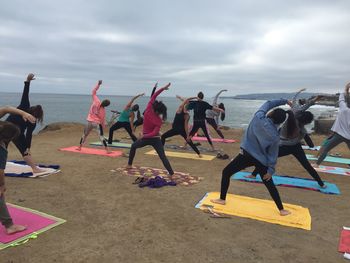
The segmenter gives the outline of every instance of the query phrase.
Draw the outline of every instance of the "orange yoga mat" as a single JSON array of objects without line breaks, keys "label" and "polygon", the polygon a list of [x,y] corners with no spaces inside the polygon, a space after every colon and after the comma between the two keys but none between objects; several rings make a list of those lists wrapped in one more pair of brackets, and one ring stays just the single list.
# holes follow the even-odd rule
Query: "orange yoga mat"
[{"label": "orange yoga mat", "polygon": [[74,153],[86,154],[103,156],[112,157],[119,157],[123,155],[123,152],[121,151],[111,151],[111,153],[105,153],[107,152],[103,149],[90,148],[82,147],[82,148],[79,152],[78,147],[79,146],[72,146],[70,147],[58,149],[61,151],[76,152]]}]

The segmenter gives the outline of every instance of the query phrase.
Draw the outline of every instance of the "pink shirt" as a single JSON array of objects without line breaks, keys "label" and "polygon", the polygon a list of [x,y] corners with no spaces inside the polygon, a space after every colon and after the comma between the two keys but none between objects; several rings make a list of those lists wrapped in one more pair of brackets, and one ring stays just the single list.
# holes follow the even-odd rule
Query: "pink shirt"
[{"label": "pink shirt", "polygon": [[144,114],[143,133],[143,137],[145,138],[149,138],[157,136],[159,136],[159,132],[162,124],[162,120],[159,116],[159,115],[155,113],[152,106],[158,95],[166,89],[162,88],[155,92],[151,98],[147,106]]},{"label": "pink shirt", "polygon": [[100,124],[103,126],[101,127],[105,127],[105,111],[104,107],[101,107],[101,102],[99,98],[97,97],[96,93],[100,86],[97,84],[95,88],[93,89],[92,94],[92,104],[89,111],[87,118],[87,122],[88,121]]}]

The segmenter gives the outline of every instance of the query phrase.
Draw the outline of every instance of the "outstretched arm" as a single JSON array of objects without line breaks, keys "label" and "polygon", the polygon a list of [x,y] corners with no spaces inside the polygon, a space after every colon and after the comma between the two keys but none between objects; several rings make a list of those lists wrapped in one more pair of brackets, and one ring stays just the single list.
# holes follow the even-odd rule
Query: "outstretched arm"
[{"label": "outstretched arm", "polygon": [[182,101],[185,101],[186,99],[187,98],[177,95],[176,94],[176,98]]},{"label": "outstretched arm", "polygon": [[131,99],[126,106],[125,109],[129,109],[131,107],[135,100],[144,95],[144,93],[140,93],[142,94],[139,94]]},{"label": "outstretched arm", "polygon": [[257,114],[262,114],[264,117],[267,113],[267,112],[274,108],[278,106],[285,105],[285,104],[292,105],[290,104],[292,103],[285,99],[278,99],[280,100],[275,100],[267,101],[262,105],[256,113]]},{"label": "outstretched arm", "polygon": [[102,79],[101,81],[100,79],[92,91],[92,97],[94,101],[97,100],[98,100],[97,93],[97,91],[100,87],[102,83]]},{"label": "outstretched arm", "polygon": [[26,121],[30,121],[28,122],[35,123],[37,119],[30,114],[26,112],[16,108],[10,106],[7,106],[0,108],[0,117],[1,119],[4,115],[9,114],[20,115]]},{"label": "outstretched arm", "polygon": [[157,88],[158,84],[158,82],[156,82],[156,83],[152,90],[151,97],[153,96]]},{"label": "outstretched arm", "polygon": [[292,107],[296,106],[297,104],[297,99],[300,94],[301,93],[307,89],[304,88],[302,89],[300,89],[294,96],[292,100]]},{"label": "outstretched arm", "polygon": [[180,106],[179,105],[178,112],[181,112],[185,106],[185,105],[189,103],[189,101],[196,99],[198,99],[198,97],[191,97],[186,99],[182,98],[184,99]]},{"label": "outstretched arm", "polygon": [[21,101],[19,106],[17,107],[20,109],[26,110],[30,108],[29,96],[30,82],[33,80],[35,80],[35,76],[33,73],[29,73],[26,80],[24,83],[24,89],[22,95]]},{"label": "outstretched arm", "polygon": [[214,98],[213,102],[213,106],[216,106],[217,105],[217,101],[219,97],[222,92],[227,92],[227,90],[225,89],[220,91],[219,91]]}]

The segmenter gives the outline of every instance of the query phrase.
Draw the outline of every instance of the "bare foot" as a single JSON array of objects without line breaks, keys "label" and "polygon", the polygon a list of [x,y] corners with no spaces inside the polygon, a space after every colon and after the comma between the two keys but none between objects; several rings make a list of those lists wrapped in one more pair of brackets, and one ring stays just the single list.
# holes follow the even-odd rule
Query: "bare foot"
[{"label": "bare foot", "polygon": [[203,158],[203,157],[200,153],[198,156],[199,158]]},{"label": "bare foot", "polygon": [[243,176],[246,178],[256,179],[256,176],[252,174],[250,175]]},{"label": "bare foot", "polygon": [[225,205],[226,203],[226,201],[221,199],[212,199],[210,200],[213,204],[214,203],[222,205]]},{"label": "bare foot", "polygon": [[76,150],[81,151],[81,147],[82,148],[80,145],[77,149],[76,147]]},{"label": "bare foot", "polygon": [[21,225],[13,225],[7,228],[6,229],[6,233],[9,235],[24,231],[25,229],[26,231],[26,227]]},{"label": "bare foot", "polygon": [[135,167],[131,165],[128,165],[124,168],[127,169],[134,169]]},{"label": "bare foot", "polygon": [[326,189],[327,187],[327,185],[325,184],[319,187],[322,187],[320,188]]},{"label": "bare foot", "polygon": [[311,164],[313,168],[319,168],[319,165],[316,163],[312,163],[314,164]]},{"label": "bare foot", "polygon": [[291,214],[291,212],[287,210],[283,209],[281,210],[280,211],[280,215],[282,216],[286,216],[290,214]]}]

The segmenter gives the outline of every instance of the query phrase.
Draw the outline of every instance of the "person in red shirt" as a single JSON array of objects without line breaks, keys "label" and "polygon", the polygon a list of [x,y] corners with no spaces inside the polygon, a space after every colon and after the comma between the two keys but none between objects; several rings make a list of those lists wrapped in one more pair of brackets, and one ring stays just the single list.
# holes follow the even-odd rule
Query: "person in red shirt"
[{"label": "person in red shirt", "polygon": [[167,114],[167,108],[165,104],[161,101],[156,100],[157,96],[165,90],[169,90],[170,82],[168,84],[154,93],[151,98],[147,105],[144,115],[143,132],[143,136],[132,144],[130,151],[128,164],[126,168],[131,169],[134,157],[136,153],[136,149],[141,148],[145,146],[150,145],[154,148],[162,161],[169,174],[172,175],[174,174],[173,170],[165,154],[164,148],[161,140],[160,133],[160,129],[162,125],[162,122],[166,120]]}]

